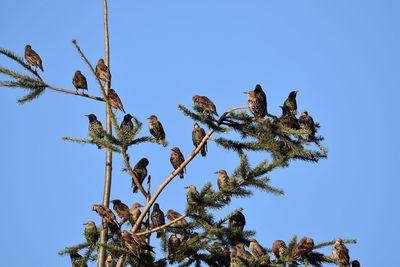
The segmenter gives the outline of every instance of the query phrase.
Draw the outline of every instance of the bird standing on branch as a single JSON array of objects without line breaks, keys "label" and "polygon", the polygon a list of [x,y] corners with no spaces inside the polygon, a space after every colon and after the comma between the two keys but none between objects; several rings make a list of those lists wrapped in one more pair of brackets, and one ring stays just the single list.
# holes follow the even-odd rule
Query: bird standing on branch
[{"label": "bird standing on branch", "polygon": [[[132,221],[133,223],[137,223],[136,222],[141,214],[140,208],[143,207],[142,205],[138,203],[134,203],[131,209],[130,210]],[[138,230],[142,229],[141,228],[141,226],[139,226]]]},{"label": "bird standing on branch", "polygon": [[115,91],[114,89],[110,89],[108,94],[108,98],[111,106],[116,109],[118,109],[125,113],[126,113],[123,107],[123,105],[118,95]]},{"label": "bird standing on branch", "polygon": [[97,243],[99,236],[99,232],[94,221],[89,221],[83,225],[85,225],[84,235],[88,243],[92,244],[90,245],[94,245]]},{"label": "bird standing on branch", "polygon": [[312,138],[315,137],[316,128],[315,125],[313,118],[309,115],[307,111],[303,111],[300,116],[298,121],[301,128],[303,128],[309,131],[310,133],[310,135],[308,135]]},{"label": "bird standing on branch", "polygon": [[98,204],[94,204],[93,206],[92,204],[92,210],[97,212],[103,219],[103,222],[108,224],[108,226],[111,232],[114,233],[120,234],[120,227],[118,222],[116,218],[114,213],[107,207],[103,205]]},{"label": "bird standing on branch", "polygon": [[248,105],[250,110],[256,119],[261,118],[261,119],[265,117],[268,114],[267,109],[267,100],[266,95],[261,86],[258,83],[253,91],[243,92],[247,94],[248,98]]},{"label": "bird standing on branch", "polygon": [[[89,128],[88,126],[89,136],[92,137],[94,139],[103,139],[104,137],[104,130],[100,121],[98,121],[96,115],[92,114],[88,114],[90,115],[84,115],[87,116],[89,119]],[[101,145],[97,144],[98,148],[101,149]]]},{"label": "bird standing on branch", "polygon": [[96,75],[100,81],[101,80],[107,82],[111,80],[111,74],[109,69],[107,65],[105,64],[103,59],[101,58],[100,57],[96,66],[95,71]]},{"label": "bird standing on branch", "polygon": [[83,257],[78,253],[76,252],[72,252],[71,254],[70,252],[71,264],[72,262],[72,267],[87,267],[87,265],[85,262],[82,266],[83,261]]},{"label": "bird standing on branch", "polygon": [[192,97],[193,103],[194,101],[194,106],[198,111],[203,112],[209,115],[214,115],[218,116],[218,114],[216,110],[216,106],[214,104],[208,97],[204,96],[195,95]]},{"label": "bird standing on branch", "polygon": [[[171,209],[167,211],[167,215],[166,215],[169,220],[172,221],[182,216],[181,214]],[[186,225],[187,223],[187,222],[184,218],[174,223],[174,225],[179,226]]]},{"label": "bird standing on branch", "polygon": [[[206,135],[205,130],[199,126],[200,125],[196,122],[194,125],[194,128],[192,132],[192,140],[195,147],[196,148],[198,147],[203,139]],[[204,158],[206,156],[207,152],[207,141],[206,141],[201,150],[201,154]]]},{"label": "bird standing on branch", "polygon": [[[177,147],[175,147],[171,149],[172,153],[171,151],[170,161],[174,169],[177,169],[184,161],[184,157],[179,148]],[[186,168],[184,167],[178,174],[181,179],[183,179]]]},{"label": "bird standing on branch", "polygon": [[166,135],[164,131],[163,127],[161,123],[155,115],[151,115],[148,119],[149,119],[149,121],[148,125],[149,131],[154,138],[162,143],[164,147],[167,145],[165,138],[166,138]]},{"label": "bird standing on branch", "polygon": [[298,121],[294,113],[293,114],[287,106],[281,106],[282,112],[282,116],[278,119],[281,124],[286,127],[289,128],[297,130],[300,129],[300,126]]},{"label": "bird standing on branch", "polygon": [[312,251],[314,247],[314,240],[308,237],[303,237],[295,247],[292,254],[292,258],[299,258],[303,259]]},{"label": "bird standing on branch", "polygon": [[276,258],[276,259],[281,260],[286,258],[287,254],[287,247],[284,241],[282,240],[275,240],[273,243],[272,247],[272,251],[274,254]]},{"label": "bird standing on branch", "polygon": [[120,201],[119,199],[116,199],[111,201],[113,205],[113,209],[121,219],[120,223],[119,224],[121,227],[127,220],[132,226],[134,225],[134,221],[132,220],[130,210],[128,206]]},{"label": "bird standing on branch", "polygon": [[249,249],[251,253],[254,257],[258,258],[262,257],[266,255],[266,251],[265,250],[255,239],[251,239],[249,245]]},{"label": "bird standing on branch", "polygon": [[350,267],[350,263],[349,252],[342,239],[338,238],[335,242],[332,249],[332,255],[338,265],[345,267]]},{"label": "bird standing on branch", "polygon": [[131,121],[133,117],[131,114],[126,114],[124,117],[123,121],[121,123],[120,128],[122,135],[121,141],[124,141],[121,143],[125,143],[125,145],[129,145],[133,138],[133,132],[134,126],[132,121]]},{"label": "bird standing on branch", "polygon": [[76,92],[78,93],[78,89],[82,89],[82,95],[84,90],[88,90],[87,81],[85,76],[78,70],[77,70],[74,75],[73,80],[72,82],[74,87],[76,88]]},{"label": "bird standing on branch", "polygon": [[[163,212],[160,208],[158,203],[155,203],[153,207],[153,212],[152,210],[151,216],[152,226],[153,228],[161,226],[165,224],[165,217]],[[156,237],[159,238],[162,236],[162,233],[158,231]]]},{"label": "bird standing on branch", "polygon": [[297,114],[297,103],[296,98],[298,91],[291,91],[287,98],[284,102],[283,106],[287,107],[290,112],[295,115]]},{"label": "bird standing on branch", "polygon": [[229,218],[229,222],[228,227],[231,231],[235,232],[240,231],[240,232],[243,231],[246,221],[245,217],[241,211],[237,211]]},{"label": "bird standing on branch", "polygon": [[26,60],[31,66],[38,67],[44,72],[43,66],[42,65],[42,61],[40,57],[31,47],[31,45],[26,45],[25,48],[25,58]]},{"label": "bird standing on branch", "polygon": [[[133,170],[134,173],[140,184],[142,185],[143,182],[147,176],[148,173],[147,168],[149,161],[147,158],[141,158],[136,164]],[[132,181],[133,193],[137,193],[138,189],[138,188],[135,184],[133,178]]]}]

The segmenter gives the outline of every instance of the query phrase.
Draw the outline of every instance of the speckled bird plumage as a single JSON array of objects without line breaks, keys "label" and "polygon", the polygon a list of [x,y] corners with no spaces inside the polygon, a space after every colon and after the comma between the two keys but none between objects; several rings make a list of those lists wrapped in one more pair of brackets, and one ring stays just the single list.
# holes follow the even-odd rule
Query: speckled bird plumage
[{"label": "speckled bird plumage", "polygon": [[124,143],[127,145],[131,142],[134,136],[134,135],[133,131],[134,127],[132,120],[133,116],[131,114],[127,114],[123,116],[125,117],[124,118],[120,125],[120,129],[122,134],[121,140],[122,138],[123,143]]},{"label": "speckled bird plumage", "polygon": [[309,115],[307,111],[303,111],[300,116],[298,121],[301,128],[308,129],[306,130],[310,131],[310,137],[314,137],[315,135],[316,129],[315,124],[313,118]]},{"label": "speckled bird plumage", "polygon": [[32,49],[30,45],[26,45],[25,48],[25,58],[28,63],[32,66],[34,67],[38,67],[44,72],[43,66],[42,65],[42,61],[39,55]]},{"label": "speckled bird plumage", "polygon": [[[133,169],[133,171],[137,179],[139,180],[140,184],[142,184],[145,179],[146,178],[148,173],[147,168],[147,167],[149,164],[149,162],[147,158],[141,158],[136,164]],[[134,180],[132,178],[132,183],[133,193],[134,193],[138,192],[138,187],[134,184]]]},{"label": "speckled bird plumage", "polygon": [[[163,212],[160,208],[158,203],[155,203],[153,207],[153,210],[151,214],[151,218],[152,226],[153,228],[161,226],[165,224],[165,217]],[[157,232],[156,238],[160,238],[162,234],[161,232]]]},{"label": "speckled bird plumage", "polygon": [[267,100],[266,95],[261,86],[261,85],[257,84],[254,90],[246,92],[248,97],[248,105],[250,110],[256,119],[257,118],[263,118],[268,114],[267,111]]},{"label": "speckled bird plumage", "polygon": [[[195,147],[196,148],[198,147],[202,140],[206,135],[206,133],[204,129],[200,127],[198,123],[196,122],[194,125],[194,127],[192,133],[192,140]],[[207,141],[206,141],[201,150],[201,154],[204,158],[206,156],[207,152]]]},{"label": "speckled bird plumage", "polygon": [[284,102],[283,106],[287,107],[292,114],[296,115],[297,113],[297,103],[296,98],[298,91],[291,91],[288,96],[288,97]]},{"label": "speckled bird plumage", "polygon": [[78,70],[77,70],[74,75],[73,78],[72,83],[78,93],[78,89],[82,89],[82,93],[84,90],[88,90],[87,81],[85,76]]},{"label": "speckled bird plumage", "polygon": [[[168,221],[172,221],[182,216],[181,214],[171,209],[167,211],[167,218],[170,220]],[[179,225],[181,226],[187,224],[187,222],[184,218],[180,220],[178,220],[178,221],[173,224],[175,225]]]},{"label": "speckled bird plumage", "polygon": [[[89,119],[89,125],[88,129],[89,133],[89,136],[95,139],[102,139],[104,138],[104,134],[105,132],[100,121],[98,121],[96,116],[93,114],[88,114],[90,115],[86,115]],[[102,145],[98,145],[99,150],[101,146]]]},{"label": "speckled bird plumage", "polygon": [[341,239],[339,238],[338,240],[337,238],[332,248],[332,254],[337,264],[339,264],[343,267],[350,267],[350,261],[349,252],[347,248]]},{"label": "speckled bird plumage", "polygon": [[245,217],[241,211],[237,211],[229,218],[229,222],[228,227],[231,231],[243,231],[246,221]]},{"label": "speckled bird plumage", "polygon": [[118,95],[115,91],[114,89],[110,89],[108,95],[109,101],[111,106],[116,109],[120,110],[125,113],[126,113],[124,109],[123,105]]},{"label": "speckled bird plumage", "polygon": [[262,257],[266,255],[266,251],[265,250],[257,241],[258,240],[253,239],[251,241],[250,239],[249,248],[250,252],[254,257],[258,258]]},{"label": "speckled bird plumage", "polygon": [[279,260],[285,258],[287,254],[287,248],[286,243],[282,240],[275,240],[273,243],[272,247],[272,251],[277,259]]},{"label": "speckled bird plumage", "polygon": [[109,69],[107,65],[105,64],[103,59],[99,59],[95,69],[96,76],[101,80],[106,81],[110,81],[111,79],[111,74]]},{"label": "speckled bird plumage", "polygon": [[214,115],[218,116],[218,115],[215,104],[207,97],[205,96],[194,95],[192,98],[193,101],[196,108],[200,111],[206,113],[210,115]]},{"label": "speckled bird plumage", "polygon": [[113,205],[113,209],[121,219],[121,221],[119,224],[119,225],[123,225],[125,222],[129,221],[129,222],[133,227],[134,222],[131,217],[130,209],[129,208],[126,204],[122,203],[119,199],[116,199],[111,201]]},{"label": "speckled bird plumage", "polygon": [[151,115],[148,119],[149,119],[148,127],[151,134],[156,139],[163,142],[164,145],[166,136],[165,132],[161,123],[155,115]]},{"label": "speckled bird plumage", "polygon": [[292,253],[292,257],[295,258],[304,258],[312,251],[314,247],[314,240],[308,237],[303,237],[298,243],[295,247]]},{"label": "speckled bird plumage", "polygon": [[278,119],[280,123],[284,126],[288,128],[295,129],[297,130],[300,129],[300,125],[295,115],[285,106],[281,106],[282,112],[282,116]]},{"label": "speckled bird plumage", "polygon": [[88,243],[92,245],[96,244],[98,240],[100,234],[96,226],[95,222],[91,221],[87,221],[89,222],[85,223],[84,235]]},{"label": "speckled bird plumage", "polygon": [[107,223],[109,228],[111,232],[119,234],[120,232],[120,227],[115,215],[109,208],[103,205],[98,204],[94,204],[93,206],[92,204],[92,210],[97,212],[103,219],[105,223]]},{"label": "speckled bird plumage", "polygon": [[[174,169],[177,169],[184,161],[184,157],[179,148],[177,147],[175,147],[171,149],[172,153],[171,151],[170,161]],[[185,178],[184,177],[185,169],[187,168],[183,168],[178,174],[181,179]]]}]

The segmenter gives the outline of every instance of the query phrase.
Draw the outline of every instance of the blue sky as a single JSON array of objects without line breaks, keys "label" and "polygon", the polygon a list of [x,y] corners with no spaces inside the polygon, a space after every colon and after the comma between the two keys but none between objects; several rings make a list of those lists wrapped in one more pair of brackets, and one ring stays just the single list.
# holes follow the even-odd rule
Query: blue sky
[{"label": "blue sky", "polygon": [[[299,89],[298,102],[300,110],[306,109],[322,127],[319,133],[326,137],[325,145],[329,150],[329,158],[317,164],[293,162],[290,167],[271,173],[272,184],[285,190],[285,197],[277,197],[256,192],[253,198],[236,200],[224,212],[243,206],[248,223],[245,229],[254,229],[261,244],[270,247],[274,239],[289,240],[292,235],[311,236],[317,243],[341,237],[358,239],[359,244],[349,246],[351,259],[360,259],[363,266],[393,266],[391,254],[396,256],[400,222],[397,205],[400,200],[397,170],[399,145],[397,115],[400,78],[400,22],[398,1],[214,1],[110,1],[111,61],[113,84],[123,101],[126,110],[145,122],[149,115],[156,114],[163,123],[171,146],[179,146],[186,156],[192,151],[191,133],[193,122],[179,113],[176,107],[179,102],[190,106],[192,94],[208,95],[221,111],[246,103],[246,96],[241,94],[260,82],[267,94],[270,113],[279,114],[279,107],[292,89]],[[22,90],[0,88],[2,127],[0,136],[2,176],[0,183],[0,200],[3,205],[0,227],[3,231],[0,249],[6,266],[70,266],[69,258],[56,255],[59,250],[82,241],[83,223],[90,219],[99,222],[97,214],[90,210],[91,204],[101,202],[105,153],[93,146],[63,142],[61,136],[87,137],[87,119],[83,114],[94,113],[104,122],[104,107],[99,103],[82,98],[48,91],[39,99],[26,105],[18,105],[15,100],[23,95]],[[29,43],[41,55],[45,71],[43,76],[50,85],[72,89],[71,79],[75,70],[80,69],[88,77],[89,93],[100,95],[94,80],[70,42],[75,37],[93,64],[103,55],[102,1],[26,1],[2,0],[0,12],[0,46],[22,55],[24,46]],[[223,168],[231,172],[238,162],[236,156],[225,152],[211,143],[207,158],[196,158],[188,168],[185,180],[174,180],[159,200],[162,209],[184,210],[185,186],[193,183],[199,187],[209,180],[215,181],[214,171]],[[130,151],[133,162],[145,156],[150,159],[149,171],[156,185],[170,174],[169,150],[149,143]],[[130,178],[122,171],[121,156],[115,155],[111,199],[118,198],[129,204],[142,199],[130,193]],[[13,66],[5,57],[0,57],[0,66]],[[254,162],[267,155],[253,155]]]}]

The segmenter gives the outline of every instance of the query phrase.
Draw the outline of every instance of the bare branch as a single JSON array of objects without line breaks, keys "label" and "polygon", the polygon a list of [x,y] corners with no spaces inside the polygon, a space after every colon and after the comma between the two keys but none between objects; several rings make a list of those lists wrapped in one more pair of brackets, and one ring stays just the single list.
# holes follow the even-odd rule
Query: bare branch
[{"label": "bare branch", "polygon": [[151,233],[156,232],[168,227],[177,222],[187,217],[189,215],[187,214],[186,213],[181,216],[173,220],[168,223],[158,227],[142,232],[136,234],[139,236],[146,235]]}]

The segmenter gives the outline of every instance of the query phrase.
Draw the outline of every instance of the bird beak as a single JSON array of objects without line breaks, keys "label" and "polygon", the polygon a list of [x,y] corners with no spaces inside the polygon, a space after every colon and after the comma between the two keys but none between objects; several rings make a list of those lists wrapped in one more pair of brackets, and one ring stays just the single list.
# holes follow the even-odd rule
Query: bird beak
[{"label": "bird beak", "polygon": [[89,117],[89,115],[85,115],[83,116]]},{"label": "bird beak", "polygon": [[248,92],[243,92],[244,94],[248,94]]},{"label": "bird beak", "polygon": [[187,189],[190,187],[188,186],[183,187],[186,189]]},{"label": "bird beak", "polygon": [[214,174],[218,174],[219,172],[220,171],[215,171]]}]

